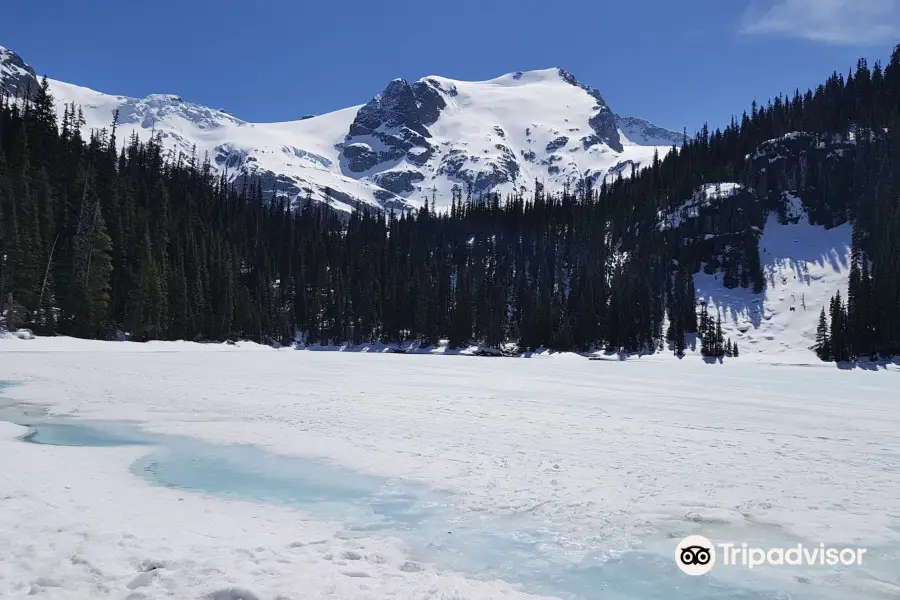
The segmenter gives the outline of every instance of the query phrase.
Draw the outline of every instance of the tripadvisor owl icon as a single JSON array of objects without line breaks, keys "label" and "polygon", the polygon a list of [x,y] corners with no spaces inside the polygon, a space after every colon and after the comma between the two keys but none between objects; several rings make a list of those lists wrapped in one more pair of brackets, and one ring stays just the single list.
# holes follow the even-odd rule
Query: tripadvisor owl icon
[{"label": "tripadvisor owl icon", "polygon": [[676,563],[683,572],[692,576],[704,575],[712,569],[716,561],[716,552],[713,543],[708,539],[702,536],[693,535],[685,538],[676,546],[675,559]]}]

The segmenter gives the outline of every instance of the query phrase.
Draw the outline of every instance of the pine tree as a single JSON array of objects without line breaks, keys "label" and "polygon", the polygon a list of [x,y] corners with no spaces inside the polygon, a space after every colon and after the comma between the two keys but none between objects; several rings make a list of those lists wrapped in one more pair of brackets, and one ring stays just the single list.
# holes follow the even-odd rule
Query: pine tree
[{"label": "pine tree", "polygon": [[[533,193],[483,194],[473,180],[453,190],[449,215],[438,211],[434,194],[418,212],[395,207],[384,213],[361,206],[339,218],[337,192],[325,191],[325,203],[314,202],[312,190],[292,207],[282,200],[277,185],[265,190],[259,177],[243,177],[231,182],[195,155],[171,158],[160,135],[142,141],[136,134],[120,147],[116,118],[107,129],[81,137],[85,123],[80,106],[66,105],[58,128],[49,85],[43,81],[26,102],[0,99],[0,258],[0,298],[13,292],[15,321],[68,335],[103,336],[110,328],[131,333],[134,339],[219,339],[290,340],[296,328],[313,341],[450,339],[454,345],[516,341],[529,348],[640,350],[658,348],[664,336],[680,351],[683,337],[696,331],[705,356],[737,355],[737,344],[721,336],[721,319],[712,319],[704,302],[698,312],[693,273],[702,268],[727,285],[765,289],[758,237],[770,211],[782,209],[781,183],[797,184],[812,223],[830,226],[853,222],[851,283],[821,317],[816,351],[837,360],[900,353],[900,224],[897,184],[900,165],[900,47],[884,70],[861,63],[848,79],[835,75],[816,89],[755,107],[720,131],[707,128],[646,168],[603,180],[597,188],[588,179],[557,194],[536,181]],[[722,203],[702,192],[711,181],[738,181],[749,191]],[[770,140],[786,145],[777,164],[754,159]],[[828,146],[855,127],[858,136],[838,154]],[[700,198],[699,219],[683,211],[686,198]],[[782,138],[794,130],[814,133]]]},{"label": "pine tree", "polygon": [[724,339],[722,330],[721,325],[721,317],[719,314],[716,321],[713,356],[718,357],[724,356]]},{"label": "pine tree", "polygon": [[817,328],[816,337],[815,350],[817,355],[821,360],[826,361],[831,360],[831,351],[825,311],[823,306],[820,314]]},{"label": "pine tree", "polygon": [[831,330],[830,342],[833,359],[839,362],[848,360],[846,329],[846,312],[841,297],[840,291],[838,291],[831,301]]},{"label": "pine tree", "polygon": [[685,333],[694,334],[698,332],[698,321],[696,307],[697,302],[695,285],[693,276],[687,276],[688,288],[686,298],[685,314],[686,318],[685,325]]},{"label": "pine tree", "polygon": [[685,332],[684,321],[680,318],[676,321],[674,337],[674,353],[678,356],[683,356],[687,347]]},{"label": "pine tree", "polygon": [[698,327],[698,332],[701,338],[705,338],[707,334],[709,327],[709,318],[708,311],[706,303],[701,304],[701,310]]}]

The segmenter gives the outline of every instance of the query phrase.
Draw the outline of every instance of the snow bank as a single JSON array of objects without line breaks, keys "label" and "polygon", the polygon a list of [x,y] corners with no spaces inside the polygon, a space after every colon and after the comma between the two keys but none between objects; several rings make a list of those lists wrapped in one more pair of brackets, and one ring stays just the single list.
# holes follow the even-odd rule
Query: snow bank
[{"label": "snow bank", "polygon": [[[463,514],[490,517],[528,515],[579,561],[585,556],[615,559],[651,537],[665,550],[672,534],[712,529],[721,540],[762,532],[775,542],[859,543],[873,549],[899,547],[896,457],[900,456],[900,413],[896,411],[895,373],[764,366],[739,360],[711,367],[700,360],[608,363],[583,360],[476,360],[334,352],[96,352],[71,339],[72,351],[4,353],[2,359],[6,399],[47,404],[50,411],[97,419],[137,421],[151,431],[186,435],[217,443],[251,443],[277,453],[315,457],[361,472],[407,480],[452,492]],[[313,523],[301,513],[281,508],[220,500],[145,485],[127,472],[141,448],[56,448],[9,441],[12,432],[0,434],[0,486],[5,505],[0,517],[0,597],[22,597],[32,590],[51,598],[125,598],[136,590],[146,598],[194,597],[239,587],[263,599],[313,594],[340,598],[523,597],[504,583],[471,581],[453,573],[403,568],[409,558],[387,539],[346,540],[335,525]],[[811,577],[804,586],[814,598],[864,598],[865,573],[845,573],[837,586],[829,572]],[[741,583],[762,589],[786,589],[783,580],[754,575]],[[41,341],[5,340],[4,345],[30,346]],[[350,551],[364,559],[340,558]]]},{"label": "snow bank", "polygon": [[799,198],[791,194],[786,197],[788,218],[799,219],[796,224],[780,224],[775,214],[770,215],[759,242],[760,256],[766,280],[766,290],[761,294],[753,294],[751,290],[740,288],[726,289],[721,274],[709,275],[701,272],[694,276],[698,299],[708,301],[711,315],[722,314],[724,334],[739,344],[743,360],[747,359],[774,362],[821,365],[811,348],[814,343],[819,314],[838,290],[846,294],[850,265],[851,228],[847,224],[831,229],[811,225],[806,221]]},{"label": "snow bank", "polygon": [[28,428],[4,421],[0,421],[0,441],[14,440],[28,433]]},{"label": "snow bank", "polygon": [[0,597],[9,599],[31,597],[59,600],[108,599],[150,600],[176,597],[239,600],[316,597],[348,599],[491,598],[517,599],[532,598],[502,582],[476,581],[410,563],[401,548],[390,540],[348,539],[340,525],[311,521],[301,513],[276,506],[233,502],[151,486],[132,476],[127,467],[143,450],[51,447],[9,440],[23,428],[0,423],[0,452],[5,466],[0,471],[2,507],[0,518]]}]

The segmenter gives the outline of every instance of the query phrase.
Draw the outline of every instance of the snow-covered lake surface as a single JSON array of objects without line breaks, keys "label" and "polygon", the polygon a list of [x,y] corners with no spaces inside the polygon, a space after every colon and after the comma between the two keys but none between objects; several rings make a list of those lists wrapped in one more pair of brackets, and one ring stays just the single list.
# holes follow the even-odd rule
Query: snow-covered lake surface
[{"label": "snow-covered lake surface", "polygon": [[[37,339],[0,341],[0,535],[0,598],[260,598],[480,598],[743,599],[898,598],[900,589],[900,416],[896,370],[843,370],[828,366],[769,366],[739,361],[713,366],[695,358],[605,362],[570,356],[512,359],[309,352],[185,344],[119,344]],[[825,543],[869,548],[862,567],[716,568],[709,577],[687,578],[673,564],[674,545],[687,534],[768,547]]]}]

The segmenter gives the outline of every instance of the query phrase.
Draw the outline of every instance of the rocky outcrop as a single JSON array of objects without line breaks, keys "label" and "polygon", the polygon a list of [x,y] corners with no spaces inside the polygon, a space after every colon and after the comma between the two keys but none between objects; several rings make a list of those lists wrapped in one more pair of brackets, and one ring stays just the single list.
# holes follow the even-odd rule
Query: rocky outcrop
[{"label": "rocky outcrop", "polygon": [[376,184],[385,189],[395,194],[399,194],[412,192],[415,188],[414,184],[422,181],[426,178],[422,174],[416,171],[387,171],[377,174],[374,179]]},{"label": "rocky outcrop", "polygon": [[768,208],[784,214],[784,193],[792,193],[803,199],[813,222],[830,227],[847,221],[846,198],[841,195],[830,193],[834,189],[851,189],[853,180],[854,157],[856,152],[856,135],[821,134],[794,132],[784,136],[767,141],[748,157],[751,175],[749,185],[760,197],[766,199]]},{"label": "rocky outcrop", "polygon": [[679,146],[683,143],[683,135],[676,132],[659,127],[643,119],[632,117],[616,116],[617,128],[631,141],[642,145]]},{"label": "rocky outcrop", "polygon": [[27,95],[33,96],[39,88],[39,82],[35,71],[18,55],[10,50],[0,47],[0,95],[8,95],[12,97],[23,97]]},{"label": "rocky outcrop", "polygon": [[425,79],[412,85],[404,79],[395,79],[378,95],[360,109],[350,128],[344,144],[343,156],[350,171],[358,174],[383,163],[399,162],[405,157],[417,164],[425,164],[435,150],[429,141],[431,135],[427,128],[439,118],[441,110],[447,106],[437,81]]},{"label": "rocky outcrop", "polygon": [[585,150],[600,143],[604,143],[617,152],[623,152],[623,147],[617,124],[617,117],[609,107],[598,90],[582,84],[570,73],[559,67],[558,71],[561,78],[568,83],[584,90],[595,100],[594,114],[590,117],[588,122],[595,134],[587,136],[581,140]]},{"label": "rocky outcrop", "polygon": [[346,160],[350,170],[358,173],[366,171],[374,167],[382,161],[382,154],[375,152],[369,144],[357,142],[344,145],[343,156]]},{"label": "rocky outcrop", "polygon": [[597,112],[589,118],[588,122],[594,132],[594,136],[590,136],[591,143],[585,146],[585,149],[589,149],[593,145],[602,142],[617,152],[622,152],[623,148],[616,121],[616,115],[606,106],[598,106],[594,108]]},{"label": "rocky outcrop", "polygon": [[545,149],[547,153],[551,153],[557,150],[566,146],[569,142],[569,138],[564,136],[560,136],[548,143]]},{"label": "rocky outcrop", "polygon": [[495,148],[501,152],[500,156],[484,162],[477,156],[469,156],[461,150],[457,149],[452,150],[444,156],[436,174],[451,178],[463,183],[467,191],[476,196],[490,191],[499,185],[513,182],[519,177],[520,167],[512,151],[499,143]]},{"label": "rocky outcrop", "polygon": [[[435,76],[412,82],[397,78],[362,108],[334,113],[334,118],[318,117],[317,122],[283,127],[245,122],[225,111],[198,105],[173,94],[154,94],[141,98],[113,96],[49,80],[58,107],[73,100],[88,107],[86,129],[108,127],[117,112],[120,143],[134,133],[144,140],[156,135],[170,155],[208,156],[217,173],[261,185],[266,196],[276,193],[320,201],[346,193],[347,200],[332,203],[342,210],[355,203],[351,195],[372,206],[414,206],[418,187],[432,189],[439,202],[449,202],[453,186],[459,185],[478,195],[504,187],[504,191],[529,189],[537,179],[550,190],[557,191],[568,182],[589,178],[593,184],[603,176],[610,164],[640,155],[622,144],[625,140],[662,139],[665,145],[677,135],[640,120],[615,116],[598,90],[587,87],[562,68],[522,73],[483,82],[459,82]],[[40,85],[35,73],[18,55],[0,46],[0,93],[19,95]]]}]

